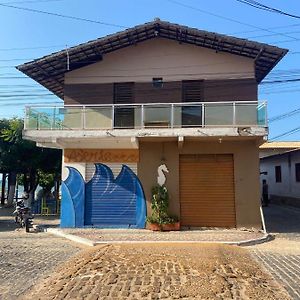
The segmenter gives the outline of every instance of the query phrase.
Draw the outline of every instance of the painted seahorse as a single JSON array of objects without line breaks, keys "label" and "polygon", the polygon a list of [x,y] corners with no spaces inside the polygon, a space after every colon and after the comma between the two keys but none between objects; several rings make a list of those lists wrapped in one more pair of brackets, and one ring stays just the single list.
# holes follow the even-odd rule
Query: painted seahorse
[{"label": "painted seahorse", "polygon": [[166,181],[166,177],[164,173],[164,172],[169,173],[169,171],[166,165],[164,164],[163,164],[158,167],[158,173],[157,182],[160,186],[164,185],[165,181]]}]

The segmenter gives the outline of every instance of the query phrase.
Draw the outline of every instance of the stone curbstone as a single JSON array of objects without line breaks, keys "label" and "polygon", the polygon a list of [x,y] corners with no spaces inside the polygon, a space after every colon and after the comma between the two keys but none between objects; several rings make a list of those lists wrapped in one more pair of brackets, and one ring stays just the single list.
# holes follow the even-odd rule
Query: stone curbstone
[{"label": "stone curbstone", "polygon": [[273,240],[275,237],[270,234],[266,234],[262,237],[254,239],[237,241],[189,241],[191,240],[183,241],[170,240],[160,241],[151,241],[147,240],[143,241],[125,241],[121,240],[109,241],[94,241],[71,234],[62,232],[60,229],[52,228],[43,228],[43,231],[57,236],[63,237],[72,241],[80,243],[88,246],[92,246],[108,244],[155,244],[170,243],[179,244],[183,243],[187,244],[202,244],[200,243],[207,244],[209,243],[222,244],[241,246],[250,246],[254,245],[259,244]]},{"label": "stone curbstone", "polygon": [[96,244],[96,243],[90,240],[85,238],[79,237],[78,236],[66,233],[63,232],[58,229],[54,228],[44,228],[43,230],[44,232],[52,234],[58,236],[63,237],[72,241],[76,242],[89,246],[95,246]]}]

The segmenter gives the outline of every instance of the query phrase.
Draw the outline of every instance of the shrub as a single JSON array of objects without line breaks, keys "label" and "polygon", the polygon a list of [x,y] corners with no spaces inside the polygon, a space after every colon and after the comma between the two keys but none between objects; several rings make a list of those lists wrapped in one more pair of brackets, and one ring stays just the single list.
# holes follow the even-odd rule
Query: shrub
[{"label": "shrub", "polygon": [[166,186],[163,186],[157,185],[152,188],[152,199],[151,203],[152,215],[148,217],[147,218],[147,222],[152,223],[156,223],[160,225],[165,224],[170,224],[178,222],[178,217],[176,216],[169,216],[168,212],[169,204],[169,194],[167,189]]}]

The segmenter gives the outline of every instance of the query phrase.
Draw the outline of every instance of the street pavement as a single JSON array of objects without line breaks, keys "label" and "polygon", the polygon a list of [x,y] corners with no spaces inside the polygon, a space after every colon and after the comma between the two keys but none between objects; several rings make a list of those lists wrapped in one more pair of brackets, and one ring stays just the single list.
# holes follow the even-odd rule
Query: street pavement
[{"label": "street pavement", "polygon": [[242,248],[222,245],[184,244],[180,245],[168,244],[110,245],[91,248],[81,251],[84,247],[61,238],[44,233],[27,233],[22,229],[17,229],[10,214],[0,209],[0,300],[29,299],[89,299],[215,299],[288,299],[286,292],[267,274],[261,270],[267,270],[286,290],[292,299],[300,299],[300,235],[300,211],[273,205],[265,209],[267,229],[276,235],[276,239],[268,243]]},{"label": "street pavement", "polygon": [[50,275],[57,266],[71,257],[81,249],[75,244],[58,237],[48,235],[44,233],[26,233],[24,229],[20,229],[14,224],[11,210],[7,210],[0,208],[0,300],[10,300],[17,299],[18,296],[23,296],[31,286],[36,284],[48,275]]},{"label": "street pavement", "polygon": [[300,298],[300,209],[275,205],[272,204],[264,209],[267,231],[275,235],[275,240],[268,243],[252,246],[247,248],[252,251],[253,255],[273,276],[286,290],[292,299],[299,300]]},{"label": "street pavement", "polygon": [[127,244],[98,246],[83,252],[77,257],[72,259],[51,277],[37,286],[23,299],[46,300],[77,300],[146,299],[150,300],[159,299],[192,299],[223,300],[227,299],[246,300],[254,299],[261,300],[285,300],[289,299],[285,291],[268,274],[264,273],[255,261],[249,255],[248,251],[240,247],[217,244],[192,244],[156,243],[154,244]]}]

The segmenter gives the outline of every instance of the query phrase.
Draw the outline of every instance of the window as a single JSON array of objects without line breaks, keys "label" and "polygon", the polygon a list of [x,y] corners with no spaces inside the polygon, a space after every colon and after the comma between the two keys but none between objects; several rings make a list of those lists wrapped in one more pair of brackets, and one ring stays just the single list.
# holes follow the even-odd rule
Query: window
[{"label": "window", "polygon": [[187,81],[182,81],[182,102],[199,102],[203,101],[203,96],[204,92],[203,85],[203,81],[199,80],[185,80]]},{"label": "window", "polygon": [[296,163],[295,166],[295,172],[296,182],[300,182],[300,163]]},{"label": "window", "polygon": [[162,88],[163,86],[163,78],[161,77],[156,77],[152,79],[152,83],[153,87],[158,88]]},{"label": "window", "polygon": [[275,166],[275,181],[279,183],[282,182],[281,170],[281,166]]},{"label": "window", "polygon": [[[134,108],[131,106],[127,106],[123,104],[130,104],[134,103],[134,83],[130,82],[125,82],[123,83],[114,83],[114,98],[113,98],[115,106],[114,111],[114,128],[134,128]],[[119,107],[118,104],[122,104]]]},{"label": "window", "polygon": [[[182,81],[182,102],[198,102],[203,101],[203,81],[195,80],[186,81]],[[202,105],[192,105],[187,103],[186,105],[182,106],[182,126],[186,127],[201,126],[202,124]]]}]

